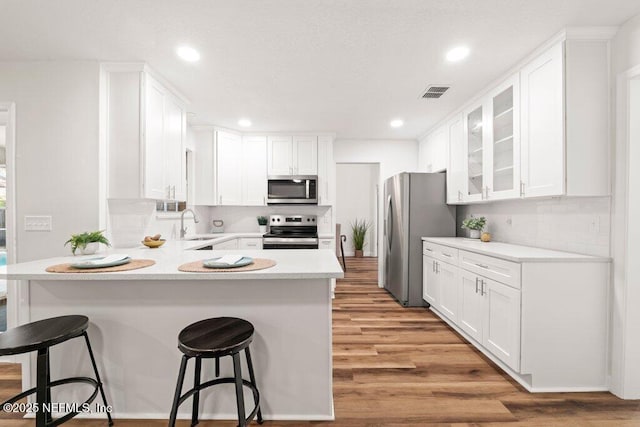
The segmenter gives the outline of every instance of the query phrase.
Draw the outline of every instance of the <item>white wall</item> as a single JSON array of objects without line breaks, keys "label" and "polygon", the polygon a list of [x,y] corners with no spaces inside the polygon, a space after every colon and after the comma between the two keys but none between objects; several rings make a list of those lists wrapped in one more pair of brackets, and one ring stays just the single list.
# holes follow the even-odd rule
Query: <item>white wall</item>
[{"label": "white wall", "polygon": [[[70,253],[63,245],[71,233],[98,229],[98,94],[99,64],[92,61],[55,61],[35,62],[0,62],[0,102],[16,102],[16,171],[17,249],[16,260],[20,262]],[[52,215],[53,232],[24,232],[24,215]]]},{"label": "white wall", "polygon": [[341,233],[347,237],[344,247],[346,256],[353,256],[355,251],[353,243],[353,234],[350,225],[357,219],[366,221],[372,225],[365,237],[364,256],[377,256],[377,213],[378,201],[379,163],[341,163],[336,165],[336,179],[340,184],[336,191],[336,223],[341,224]]},{"label": "white wall", "polygon": [[[334,162],[339,163],[378,163],[380,180],[379,185],[378,228],[378,248],[383,248],[383,221],[384,209],[382,203],[384,195],[384,189],[383,184],[385,179],[398,173],[418,171],[418,142],[414,140],[335,140],[334,145]],[[378,263],[379,272],[378,276],[379,286],[383,286],[384,259],[382,251]],[[340,186],[342,182],[336,181],[336,189]]]}]

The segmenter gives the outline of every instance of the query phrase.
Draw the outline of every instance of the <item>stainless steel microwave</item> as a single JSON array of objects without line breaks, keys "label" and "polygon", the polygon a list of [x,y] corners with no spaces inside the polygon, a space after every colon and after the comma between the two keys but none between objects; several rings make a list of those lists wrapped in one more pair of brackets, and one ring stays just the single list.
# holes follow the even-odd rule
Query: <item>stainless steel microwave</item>
[{"label": "stainless steel microwave", "polygon": [[285,175],[281,176],[268,176],[268,194],[267,205],[292,204],[304,204],[317,205],[318,201],[318,178],[314,175],[308,175],[288,176]]}]

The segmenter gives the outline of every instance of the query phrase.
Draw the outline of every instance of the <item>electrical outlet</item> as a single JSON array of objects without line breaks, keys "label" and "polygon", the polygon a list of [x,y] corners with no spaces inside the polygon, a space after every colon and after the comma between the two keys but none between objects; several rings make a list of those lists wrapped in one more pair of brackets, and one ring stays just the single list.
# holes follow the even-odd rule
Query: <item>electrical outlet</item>
[{"label": "electrical outlet", "polygon": [[24,216],[24,231],[52,231],[52,216]]}]

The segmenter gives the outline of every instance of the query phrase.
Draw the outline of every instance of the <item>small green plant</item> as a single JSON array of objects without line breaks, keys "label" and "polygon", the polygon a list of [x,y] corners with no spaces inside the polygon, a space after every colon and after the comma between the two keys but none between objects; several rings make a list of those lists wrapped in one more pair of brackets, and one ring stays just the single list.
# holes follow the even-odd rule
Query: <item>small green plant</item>
[{"label": "small green plant", "polygon": [[354,222],[350,224],[352,231],[354,248],[356,250],[363,250],[365,243],[366,234],[371,225],[364,219],[360,221],[356,218]]},{"label": "small green plant", "polygon": [[72,252],[75,255],[76,250],[80,249],[81,250],[85,249],[88,244],[95,242],[105,244],[106,246],[110,246],[110,242],[108,240],[103,234],[103,230],[99,231],[87,232],[76,234],[72,234],[71,238],[65,243],[65,246],[70,243]]},{"label": "small green plant", "polygon": [[485,217],[473,217],[473,214],[471,217],[464,220],[463,220],[461,229],[462,228],[466,228],[472,230],[482,230],[486,224],[487,221]]},{"label": "small green plant", "polygon": [[258,216],[257,219],[259,225],[262,226],[266,226],[268,223],[268,218],[265,216]]}]

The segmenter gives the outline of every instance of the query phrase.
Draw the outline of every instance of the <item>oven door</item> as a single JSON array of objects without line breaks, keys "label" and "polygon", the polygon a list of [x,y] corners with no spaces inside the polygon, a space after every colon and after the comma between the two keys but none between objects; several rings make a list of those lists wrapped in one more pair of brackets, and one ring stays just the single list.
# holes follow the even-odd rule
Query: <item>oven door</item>
[{"label": "oven door", "polygon": [[263,237],[263,249],[318,249],[318,238],[293,238],[271,237]]},{"label": "oven door", "polygon": [[269,176],[268,181],[268,199],[267,201],[269,205],[278,204],[317,204],[317,176]]}]

